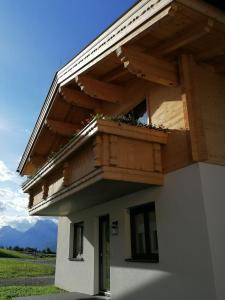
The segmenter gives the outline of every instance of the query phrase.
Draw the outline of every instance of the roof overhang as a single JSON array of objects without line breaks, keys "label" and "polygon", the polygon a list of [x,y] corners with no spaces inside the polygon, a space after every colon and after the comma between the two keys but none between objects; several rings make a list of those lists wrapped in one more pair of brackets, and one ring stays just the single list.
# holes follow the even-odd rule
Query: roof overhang
[{"label": "roof overhang", "polygon": [[159,1],[153,0],[141,0],[109,28],[88,46],[73,59],[64,67],[56,73],[37,121],[34,128],[19,165],[17,171],[23,174],[23,169],[40,134],[41,130],[54,102],[56,95],[59,89],[67,84],[77,76],[84,72],[97,63],[109,55],[117,49],[130,41],[136,37],[142,32],[150,27],[155,23],[162,19],[167,15],[173,13],[173,10],[176,10],[176,4],[182,4],[221,23],[225,24],[225,16],[223,12],[202,1],[186,0],[163,0]]}]

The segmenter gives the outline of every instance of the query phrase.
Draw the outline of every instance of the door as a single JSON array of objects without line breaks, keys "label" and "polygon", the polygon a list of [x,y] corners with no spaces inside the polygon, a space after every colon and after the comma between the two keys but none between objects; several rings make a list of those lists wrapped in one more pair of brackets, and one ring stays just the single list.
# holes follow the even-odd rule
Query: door
[{"label": "door", "polygon": [[106,216],[101,216],[99,219],[99,288],[100,292],[105,293],[110,291],[110,236],[109,219],[109,215],[104,215]]}]

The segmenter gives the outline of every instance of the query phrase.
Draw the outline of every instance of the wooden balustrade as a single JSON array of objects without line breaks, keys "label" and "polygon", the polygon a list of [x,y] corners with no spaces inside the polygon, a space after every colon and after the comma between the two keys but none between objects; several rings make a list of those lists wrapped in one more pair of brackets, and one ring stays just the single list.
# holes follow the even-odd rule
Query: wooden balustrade
[{"label": "wooden balustrade", "polygon": [[[161,150],[167,141],[167,133],[158,130],[124,124],[120,124],[106,120],[96,120],[91,122],[75,137],[53,158],[42,167],[35,176],[23,185],[23,190],[30,194],[29,208],[31,212],[35,208],[35,214],[39,214],[46,205],[51,206],[51,203],[60,201],[62,207],[68,196],[74,195],[74,201],[79,200],[79,193],[86,191],[101,182],[109,182],[115,184],[119,184],[123,191],[123,184],[131,183],[130,190],[126,188],[126,194],[133,191],[135,184],[140,186],[153,185],[163,185],[163,171]],[[96,188],[95,193],[99,193],[101,199],[101,190]]]}]

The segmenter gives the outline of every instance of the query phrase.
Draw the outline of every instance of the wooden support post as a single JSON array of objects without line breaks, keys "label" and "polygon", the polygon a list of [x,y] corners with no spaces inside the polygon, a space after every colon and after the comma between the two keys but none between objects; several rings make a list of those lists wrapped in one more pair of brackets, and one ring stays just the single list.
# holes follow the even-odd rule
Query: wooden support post
[{"label": "wooden support post", "polygon": [[195,161],[204,161],[208,159],[208,156],[206,143],[205,134],[202,121],[202,114],[200,105],[197,100],[195,94],[195,89],[193,79],[194,81],[194,63],[193,59],[191,55],[187,55],[183,54],[180,59],[180,71],[182,87],[182,97],[186,124],[186,128],[190,130],[191,145],[192,151],[192,159]]}]

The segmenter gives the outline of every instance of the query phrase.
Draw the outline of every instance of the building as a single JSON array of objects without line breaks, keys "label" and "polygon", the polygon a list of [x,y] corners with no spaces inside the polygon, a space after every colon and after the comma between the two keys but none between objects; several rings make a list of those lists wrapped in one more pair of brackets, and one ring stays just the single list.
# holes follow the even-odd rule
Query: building
[{"label": "building", "polygon": [[[93,294],[111,291],[112,299],[121,300],[147,299],[218,300],[225,299],[225,127],[225,14],[222,9],[200,0],[141,0],[56,74],[18,168],[21,175],[28,175],[28,179],[23,185],[24,192],[29,193],[29,211],[31,215],[59,216],[59,224],[56,273],[55,284],[65,290]],[[152,124],[156,127],[134,125],[135,121]],[[124,123],[114,116],[126,116]],[[89,115],[97,115],[93,120]]]}]

